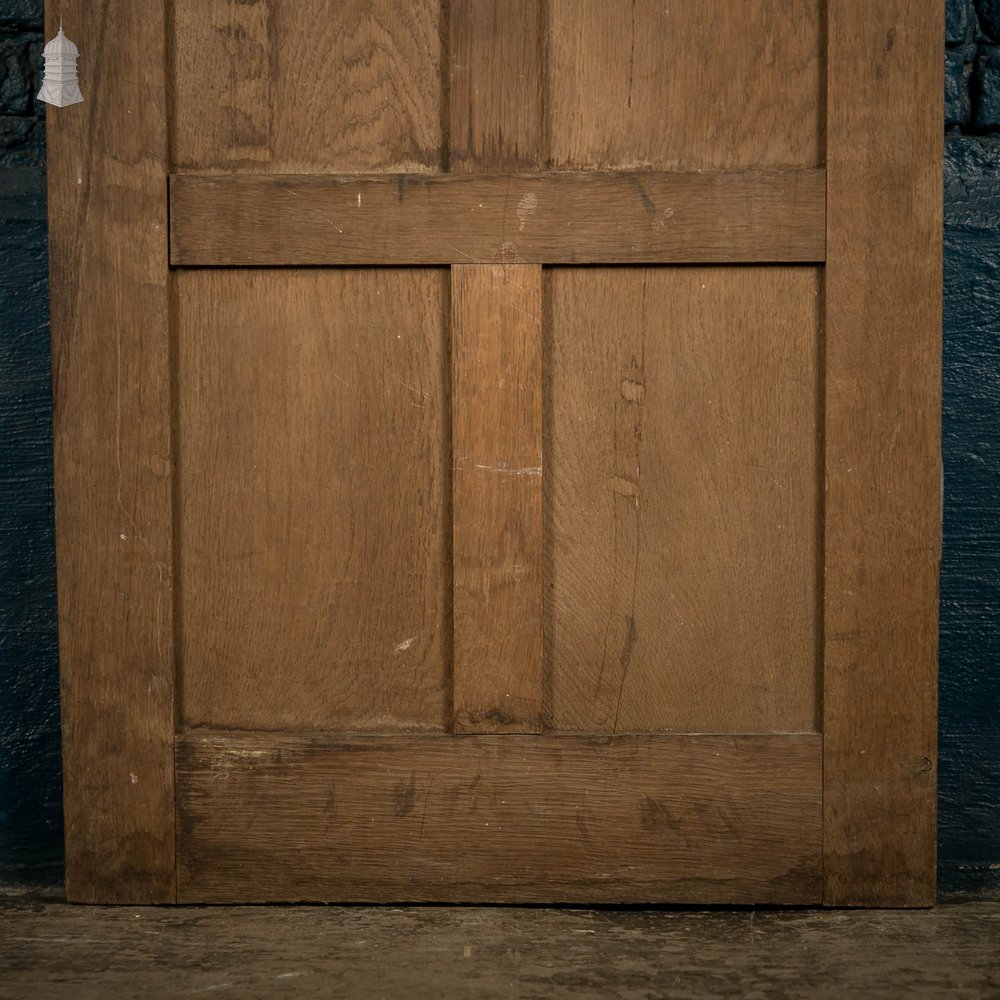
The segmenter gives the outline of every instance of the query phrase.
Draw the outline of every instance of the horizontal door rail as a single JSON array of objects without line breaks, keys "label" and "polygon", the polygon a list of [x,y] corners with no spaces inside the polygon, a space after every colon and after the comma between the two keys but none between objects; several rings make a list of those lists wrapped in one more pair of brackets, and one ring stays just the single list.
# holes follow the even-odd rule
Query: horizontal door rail
[{"label": "horizontal door rail", "polygon": [[354,736],[194,730],[177,736],[178,901],[239,902],[276,900],[546,902],[817,903],[822,891],[822,736],[818,734],[750,735],[444,735]]},{"label": "horizontal door rail", "polygon": [[822,262],[825,258],[825,170],[813,169],[763,172],[553,172],[524,174],[362,175],[173,175],[170,179],[171,264],[183,266],[442,265],[465,263],[616,264],[789,262]]}]

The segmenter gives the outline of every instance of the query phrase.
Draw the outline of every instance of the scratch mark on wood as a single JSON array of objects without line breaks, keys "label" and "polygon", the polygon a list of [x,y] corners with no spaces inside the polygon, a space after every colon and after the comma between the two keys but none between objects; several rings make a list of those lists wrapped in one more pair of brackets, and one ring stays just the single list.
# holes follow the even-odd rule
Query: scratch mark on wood
[{"label": "scratch mark on wood", "polygon": [[400,384],[426,399],[430,399],[430,394],[423,390],[419,389],[411,384],[400,379]]},{"label": "scratch mark on wood", "polygon": [[632,0],[631,11],[631,43],[629,63],[628,93],[627,98],[627,107],[632,108],[632,99],[634,76],[635,52],[635,34],[636,30],[635,19],[635,0]]},{"label": "scratch mark on wood", "polygon": [[625,640],[619,662],[621,673],[614,720],[611,732],[617,732],[619,718],[623,693],[637,635],[633,608],[633,614],[628,616]]},{"label": "scratch mark on wood", "polygon": [[638,177],[633,175],[629,178],[635,186],[640,196],[643,205],[646,211],[652,216],[656,217],[656,206],[645,189]]},{"label": "scratch mark on wood", "polygon": [[476,468],[482,470],[516,476],[542,476],[542,467],[509,467],[503,462],[498,462],[494,465],[477,463]]}]

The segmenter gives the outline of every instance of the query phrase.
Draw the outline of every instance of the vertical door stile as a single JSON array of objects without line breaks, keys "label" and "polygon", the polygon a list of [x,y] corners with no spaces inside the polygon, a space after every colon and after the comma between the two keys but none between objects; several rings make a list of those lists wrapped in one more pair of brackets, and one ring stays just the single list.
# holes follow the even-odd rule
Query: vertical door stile
[{"label": "vertical door stile", "polygon": [[67,899],[83,903],[166,903],[175,901],[173,578],[171,500],[173,471],[168,300],[166,69],[165,11],[160,0],[144,4],[66,0],[46,7],[46,38],[55,35],[62,18],[82,53],[83,104],[50,109],[47,118],[54,452]]},{"label": "vertical door stile", "polygon": [[[452,361],[454,629],[453,728],[457,733],[540,732],[542,716],[542,278],[540,265],[517,263],[502,240],[494,264],[452,266]],[[542,24],[537,0],[520,0],[503,6],[460,0],[451,4],[449,129],[451,169],[457,173],[538,170],[542,156],[541,57]],[[531,223],[532,195],[522,202],[508,186],[510,225],[519,229]]]},{"label": "vertical door stile", "polygon": [[919,906],[933,904],[935,888],[937,618],[940,522],[940,434],[942,153],[942,3],[830,1],[828,25],[828,244],[826,274],[824,697],[824,902],[829,905]]}]

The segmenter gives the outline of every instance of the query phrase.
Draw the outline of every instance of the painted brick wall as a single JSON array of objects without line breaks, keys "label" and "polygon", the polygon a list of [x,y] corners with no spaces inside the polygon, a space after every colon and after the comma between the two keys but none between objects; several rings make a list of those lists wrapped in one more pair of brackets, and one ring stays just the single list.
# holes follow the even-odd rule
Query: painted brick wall
[{"label": "painted brick wall", "polygon": [[943,451],[945,478],[940,643],[939,883],[943,891],[1000,894],[1000,0],[948,0],[946,24],[945,280],[944,285]]},{"label": "painted brick wall", "polygon": [[[947,0],[944,422],[945,504],[941,610],[940,885],[943,893],[1000,894],[1000,0]],[[34,101],[41,46],[41,0],[0,0],[0,683],[0,887],[57,883],[62,857],[52,518],[43,107]]]},{"label": "painted brick wall", "polygon": [[43,105],[35,102],[42,43],[41,0],[0,0],[0,886],[52,884],[61,878],[62,846],[59,723],[52,514],[51,429]]}]

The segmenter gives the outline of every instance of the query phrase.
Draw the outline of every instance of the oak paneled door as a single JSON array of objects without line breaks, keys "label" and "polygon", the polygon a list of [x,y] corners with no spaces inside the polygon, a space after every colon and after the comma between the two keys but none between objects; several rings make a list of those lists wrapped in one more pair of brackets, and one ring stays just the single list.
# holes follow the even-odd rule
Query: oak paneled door
[{"label": "oak paneled door", "polygon": [[934,894],[936,592],[938,566],[942,23],[940,0],[89,0],[64,0],[48,12],[79,45],[84,104],[48,111],[59,576],[69,898],[82,901],[433,900],[928,905]]}]

